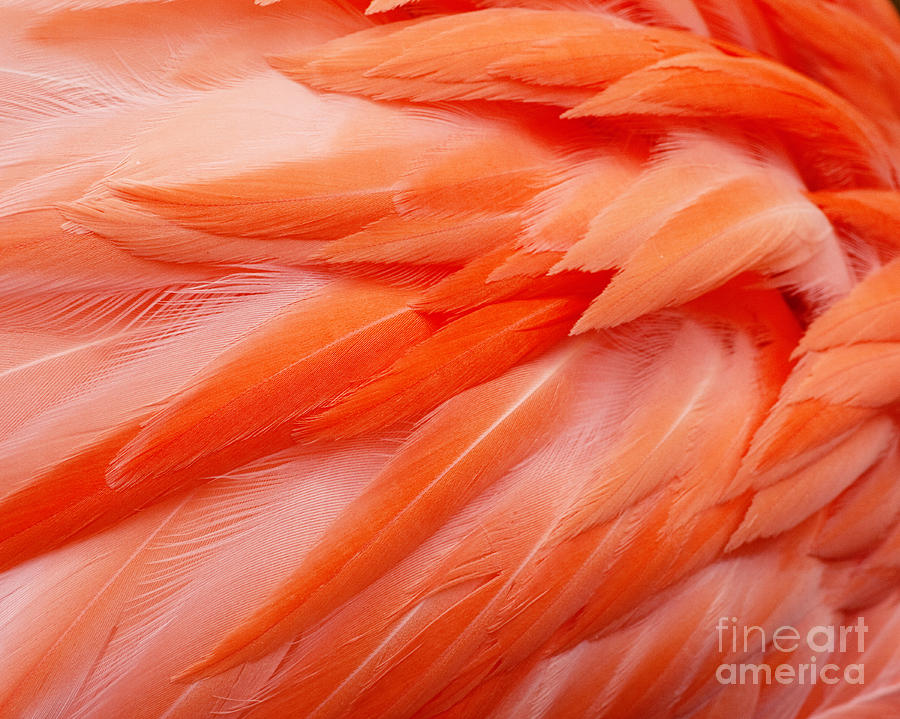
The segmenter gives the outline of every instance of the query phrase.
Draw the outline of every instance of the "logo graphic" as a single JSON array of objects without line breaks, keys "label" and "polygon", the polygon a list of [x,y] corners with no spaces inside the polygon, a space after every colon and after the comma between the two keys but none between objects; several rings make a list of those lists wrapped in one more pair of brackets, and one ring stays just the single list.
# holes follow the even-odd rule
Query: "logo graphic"
[{"label": "logo graphic", "polygon": [[868,630],[863,617],[859,617],[854,625],[817,625],[803,631],[794,626],[784,625],[769,633],[759,625],[739,625],[737,617],[720,617],[716,625],[717,647],[720,654],[744,656],[763,655],[770,649],[783,655],[781,663],[721,663],[716,670],[716,679],[721,684],[814,684],[818,683],[833,684],[842,683],[864,685],[864,665],[860,663],[847,663],[840,661],[840,654],[851,652],[863,653],[865,646],[865,635]]}]

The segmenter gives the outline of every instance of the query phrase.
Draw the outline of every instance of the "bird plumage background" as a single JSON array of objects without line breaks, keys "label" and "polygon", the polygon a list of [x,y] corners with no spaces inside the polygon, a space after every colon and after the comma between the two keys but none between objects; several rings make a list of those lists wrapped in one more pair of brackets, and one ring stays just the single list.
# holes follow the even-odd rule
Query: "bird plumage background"
[{"label": "bird plumage background", "polygon": [[[555,718],[884,717],[900,715],[900,23],[888,0],[303,0],[253,4],[248,0],[6,0],[0,8],[0,714],[4,718],[390,717]],[[840,668],[864,662],[865,683],[721,683],[720,664],[810,661],[768,644],[740,652],[716,642],[721,617],[768,631],[867,622],[866,647],[820,655]]]}]

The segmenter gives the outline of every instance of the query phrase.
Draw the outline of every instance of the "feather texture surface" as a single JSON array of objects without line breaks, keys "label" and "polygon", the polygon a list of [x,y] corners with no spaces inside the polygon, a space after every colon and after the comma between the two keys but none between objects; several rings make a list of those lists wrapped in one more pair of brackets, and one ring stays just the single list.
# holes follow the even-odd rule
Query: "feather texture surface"
[{"label": "feather texture surface", "polygon": [[[11,0],[0,9],[0,719],[196,719],[206,717],[344,719],[832,719],[900,715],[900,18],[885,0]],[[855,626],[854,641],[822,649],[810,637]],[[806,642],[788,651],[774,638],[786,629]]]}]

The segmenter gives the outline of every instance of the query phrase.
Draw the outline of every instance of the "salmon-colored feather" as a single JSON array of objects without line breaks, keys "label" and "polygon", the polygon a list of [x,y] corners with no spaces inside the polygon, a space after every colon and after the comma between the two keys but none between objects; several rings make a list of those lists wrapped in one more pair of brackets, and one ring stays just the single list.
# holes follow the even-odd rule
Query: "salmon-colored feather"
[{"label": "salmon-colored feather", "polygon": [[895,337],[898,318],[896,296],[898,265],[896,261],[867,277],[845,298],[833,306],[813,323],[795,351],[800,359],[766,422],[760,429],[746,457],[746,465],[767,472],[780,463],[779,473],[791,471],[785,460],[797,458],[837,440],[862,422],[897,404],[897,343],[891,340]]},{"label": "salmon-colored feather", "polygon": [[[0,719],[189,719],[229,716],[251,719],[828,719],[897,715],[900,671],[900,18],[885,0],[9,0],[0,16]],[[819,650],[808,638],[859,623],[865,640]]]},{"label": "salmon-colored feather", "polygon": [[106,481],[115,489],[164,478],[167,485],[179,476],[179,471],[188,468],[212,477],[235,464],[242,464],[290,445],[291,423],[358,386],[390,364],[392,358],[430,335],[430,324],[407,307],[404,293],[389,291],[375,298],[368,289],[341,287],[337,301],[333,290],[319,298],[290,306],[255,331],[207,368],[205,375],[172,399],[169,407],[157,413],[121,451],[110,466]]},{"label": "salmon-colored feather", "polygon": [[277,595],[250,620],[243,631],[226,638],[203,665],[204,671],[283,620],[290,621],[292,632],[300,631],[372,582],[375,577],[390,570],[393,565],[466,503],[521,459],[541,435],[541,428],[550,426],[567,397],[560,384],[575,350],[567,350],[560,358],[552,357],[529,368],[460,393],[441,406],[406,443],[377,478],[328,531],[308,560]]},{"label": "salmon-colored feather", "polygon": [[830,192],[824,191],[815,193],[810,196],[821,208],[835,225],[860,237],[865,237],[868,242],[885,245],[889,248],[895,248],[898,242],[895,230],[900,214],[900,194],[895,191],[863,190],[847,190],[839,192]]},{"label": "salmon-colored feather", "polygon": [[332,264],[361,262],[391,264],[396,263],[457,265],[479,258],[487,246],[511,241],[515,238],[521,221],[514,212],[486,216],[476,215],[468,219],[456,216],[451,220],[446,217],[405,217],[401,215],[390,215],[374,222],[361,230],[329,243],[316,254],[314,258]]},{"label": "salmon-colored feather", "polygon": [[900,466],[897,448],[893,448],[868,471],[865,477],[853,485],[834,502],[827,521],[820,531],[817,542],[817,555],[830,558],[848,557],[874,547],[893,523],[900,508],[900,490],[895,480]]},{"label": "salmon-colored feather", "polygon": [[488,305],[446,325],[429,338],[412,348],[368,384],[340,399],[320,415],[299,423],[298,435],[322,439],[344,438],[391,426],[401,420],[421,417],[458,392],[495,377],[525,358],[546,350],[568,333],[573,317],[583,305],[580,301],[566,299],[524,300]]},{"label": "salmon-colored feather", "polygon": [[679,117],[703,120],[721,117],[758,127],[760,123],[794,136],[809,144],[811,152],[844,157],[845,161],[856,162],[863,173],[869,174],[869,182],[891,183],[895,173],[882,147],[884,142],[877,129],[851,104],[798,74],[765,60],[708,53],[692,53],[661,61],[625,77],[598,95],[567,112],[566,117],[596,116],[601,117],[635,116],[653,118]]}]

